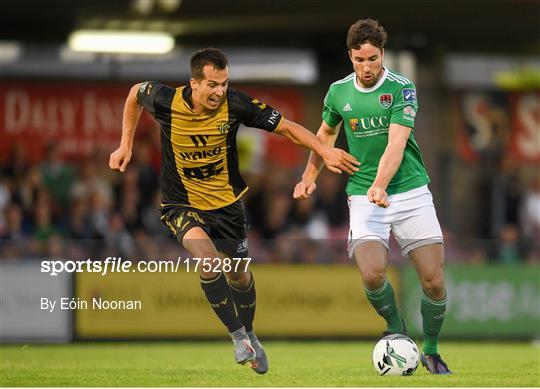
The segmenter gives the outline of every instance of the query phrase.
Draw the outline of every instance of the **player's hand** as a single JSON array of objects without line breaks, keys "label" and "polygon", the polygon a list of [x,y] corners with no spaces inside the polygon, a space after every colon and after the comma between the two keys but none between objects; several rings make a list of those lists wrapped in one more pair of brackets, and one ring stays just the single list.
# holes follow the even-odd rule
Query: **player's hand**
[{"label": "player's hand", "polygon": [[109,167],[114,170],[119,170],[120,172],[124,172],[130,160],[132,155],[132,151],[126,147],[121,146],[111,154],[109,162]]},{"label": "player's hand", "polygon": [[367,193],[368,199],[371,203],[374,203],[380,207],[385,208],[389,206],[390,205],[386,191],[386,190],[381,187],[373,186],[372,186],[368,189]]},{"label": "player's hand", "polygon": [[316,183],[312,181],[307,180],[303,180],[296,184],[293,194],[293,198],[298,200],[298,199],[302,200],[303,199],[308,199],[313,192],[316,188]]},{"label": "player's hand", "polygon": [[351,175],[358,171],[358,167],[360,163],[356,158],[343,150],[327,146],[321,154],[321,156],[327,168],[331,171],[335,173],[341,174],[343,171]]}]

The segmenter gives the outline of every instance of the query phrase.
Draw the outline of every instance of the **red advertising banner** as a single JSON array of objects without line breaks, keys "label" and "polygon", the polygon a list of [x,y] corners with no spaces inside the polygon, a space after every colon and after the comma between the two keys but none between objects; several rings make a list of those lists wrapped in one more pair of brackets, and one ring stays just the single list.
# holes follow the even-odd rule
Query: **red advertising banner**
[{"label": "red advertising banner", "polygon": [[[94,152],[98,148],[111,153],[118,145],[121,133],[123,105],[130,88],[128,84],[70,83],[64,84],[58,82],[36,83],[24,82],[22,83],[3,83],[0,87],[0,162],[8,158],[15,144],[20,142],[24,147],[27,155],[32,162],[42,160],[46,145],[53,143],[57,144],[62,155],[68,159],[78,159]],[[260,89],[250,88],[242,90],[279,110],[289,119],[299,121],[302,117],[302,100],[296,90],[267,88]],[[268,157],[286,165],[299,163],[300,148],[282,137],[269,136],[266,142],[266,153]],[[157,128],[157,123],[146,113],[141,119],[138,132],[143,127]]]},{"label": "red advertising banner", "polygon": [[45,146],[54,142],[59,146],[59,151],[67,158],[82,157],[95,150],[98,145],[112,150],[117,143],[121,132],[121,123],[123,102],[129,90],[127,85],[117,86],[50,83],[46,84],[4,84],[0,90],[0,131],[1,135],[0,152],[2,156],[7,155],[15,143],[22,143],[29,158],[34,161],[42,159]]},{"label": "red advertising banner", "polygon": [[466,160],[474,163],[483,152],[489,154],[500,150],[504,150],[506,157],[523,164],[540,163],[540,93],[469,92],[461,94],[457,100],[461,106],[459,110],[462,121],[458,135],[458,153]]},{"label": "red advertising banner", "polygon": [[[280,111],[285,118],[302,124],[303,114],[302,98],[296,90],[288,89],[268,88],[270,89],[240,88],[243,92]],[[302,149],[286,138],[269,134],[264,134],[266,137],[266,157],[270,160],[282,166],[292,167],[307,162],[302,160],[303,156]]]},{"label": "red advertising banner", "polygon": [[528,93],[514,96],[512,100],[512,134],[510,144],[510,151],[515,158],[523,162],[527,162],[540,163],[540,93]]}]

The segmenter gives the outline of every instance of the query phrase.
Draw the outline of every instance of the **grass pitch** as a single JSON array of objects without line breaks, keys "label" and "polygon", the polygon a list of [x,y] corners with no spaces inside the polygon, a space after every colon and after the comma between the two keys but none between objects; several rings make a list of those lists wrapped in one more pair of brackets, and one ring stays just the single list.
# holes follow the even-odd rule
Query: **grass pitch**
[{"label": "grass pitch", "polygon": [[264,342],[270,362],[270,370],[266,375],[258,376],[249,368],[235,364],[232,355],[232,345],[228,342],[181,342],[177,343],[104,343],[53,345],[2,345],[0,356],[0,386],[224,386],[231,387],[254,386],[308,386],[312,387],[331,386],[416,386],[445,387],[464,386],[540,386],[540,346],[527,343],[454,343],[444,342],[440,350],[454,374],[450,376],[430,376],[421,365],[413,377],[379,377],[371,365],[371,354],[374,342]]}]

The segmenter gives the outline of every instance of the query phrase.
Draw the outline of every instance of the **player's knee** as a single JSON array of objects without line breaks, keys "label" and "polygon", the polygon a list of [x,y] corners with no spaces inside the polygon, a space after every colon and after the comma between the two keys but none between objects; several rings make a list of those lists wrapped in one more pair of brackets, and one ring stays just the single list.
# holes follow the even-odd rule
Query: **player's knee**
[{"label": "player's knee", "polygon": [[385,277],[385,272],[383,271],[367,270],[369,271],[364,271],[363,276],[364,283],[367,289],[373,291],[378,289],[382,287],[384,283]]},{"label": "player's knee", "polygon": [[249,285],[251,281],[251,276],[249,272],[230,272],[226,275],[230,283],[235,287],[243,288],[247,288]]},{"label": "player's knee", "polygon": [[445,286],[443,277],[442,276],[436,276],[424,279],[422,283],[425,294],[431,299],[437,301],[444,300],[446,293]]},{"label": "player's knee", "polygon": [[215,272],[211,270],[209,271],[203,270],[201,266],[199,269],[199,274],[202,279],[211,279],[216,278],[219,274],[219,272]]}]

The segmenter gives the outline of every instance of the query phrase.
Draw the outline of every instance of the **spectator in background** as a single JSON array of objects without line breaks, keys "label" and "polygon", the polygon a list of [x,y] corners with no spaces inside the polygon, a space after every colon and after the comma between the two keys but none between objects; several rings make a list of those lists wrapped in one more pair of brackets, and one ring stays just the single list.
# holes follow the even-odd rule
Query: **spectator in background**
[{"label": "spectator in background", "polygon": [[79,200],[87,202],[89,199],[92,193],[97,191],[106,203],[112,204],[114,195],[110,181],[98,174],[98,166],[96,160],[90,157],[83,161],[80,171],[70,188],[70,197],[71,201],[77,201]]},{"label": "spectator in background", "polygon": [[128,231],[133,232],[140,227],[140,219],[139,221],[140,213],[139,211],[140,207],[140,198],[141,194],[140,189],[140,178],[138,166],[136,163],[135,168],[128,171],[123,175],[123,185],[119,194],[119,202],[116,209],[120,209],[121,216],[123,219],[126,227]]},{"label": "spectator in background", "polygon": [[91,238],[98,239],[102,239],[106,237],[108,232],[108,223],[110,211],[110,205],[108,205],[99,192],[93,192],[90,197],[89,202],[89,218],[90,230]]},{"label": "spectator in background", "polygon": [[91,226],[89,218],[88,209],[88,201],[85,199],[76,199],[72,201],[71,206],[69,212],[69,217],[67,223],[66,229],[66,233],[67,237],[74,239],[87,239],[91,237]]},{"label": "spectator in background", "polygon": [[521,203],[520,216],[520,221],[523,233],[524,241],[527,250],[525,261],[529,264],[540,264],[540,176],[536,171],[534,176],[530,178]]},{"label": "spectator in background", "polygon": [[18,185],[24,177],[30,167],[27,157],[26,150],[23,143],[18,142],[14,144],[9,157],[4,168],[0,170],[9,179],[16,185]]},{"label": "spectator in background", "polygon": [[520,212],[520,218],[522,229],[526,239],[537,242],[540,241],[540,175],[538,175],[529,180],[525,193],[521,202],[522,206]]},{"label": "spectator in background", "polygon": [[0,238],[5,239],[10,239],[17,242],[24,242],[24,240],[28,235],[28,227],[23,226],[23,213],[20,205],[12,203],[6,207],[5,212],[6,227],[0,237]]},{"label": "spectator in background", "polygon": [[69,194],[72,183],[74,173],[72,167],[64,162],[60,154],[60,151],[56,143],[52,143],[47,146],[45,161],[40,165],[40,169],[44,185],[52,196],[53,199],[61,208],[66,209],[69,203]]},{"label": "spectator in background", "polygon": [[259,226],[260,238],[269,240],[275,238],[280,234],[286,231],[289,227],[289,216],[292,204],[289,193],[283,189],[276,189],[266,196],[264,204],[262,206],[264,210],[264,214],[261,225]]},{"label": "spectator in background", "polygon": [[47,242],[46,248],[46,252],[45,254],[47,258],[58,260],[63,258],[65,254],[64,249],[64,243],[62,238],[58,233],[53,233],[49,238]]},{"label": "spectator in background", "polygon": [[42,181],[41,173],[39,167],[33,166],[25,173],[20,183],[14,189],[14,202],[15,202],[21,205],[23,212],[23,216],[29,220],[32,216],[34,207],[37,202],[38,194],[45,190]]},{"label": "spectator in background", "polygon": [[1,235],[6,228],[5,210],[7,210],[11,200],[11,193],[9,185],[7,180],[0,175],[0,233]]},{"label": "spectator in background", "polygon": [[445,245],[445,261],[450,262],[454,262],[467,261],[469,253],[466,253],[461,246],[461,242],[458,241],[453,231],[448,228],[442,227],[442,229]]},{"label": "spectator in background", "polygon": [[120,210],[121,216],[124,221],[126,227],[128,231],[132,233],[141,228],[141,224],[140,219],[141,213],[138,211],[140,192],[136,191],[123,191],[122,196],[120,203]]},{"label": "spectator in background", "polygon": [[146,132],[147,136],[145,139],[149,149],[150,158],[149,159],[150,164],[155,172],[160,173],[161,171],[161,135],[158,125],[154,128],[147,128]]},{"label": "spectator in background", "polygon": [[116,212],[112,214],[109,220],[107,232],[105,237],[106,247],[112,252],[116,252],[124,259],[132,258],[135,252],[135,245],[132,237],[125,227],[122,217],[119,213]]},{"label": "spectator in background", "polygon": [[43,191],[39,196],[37,203],[35,206],[34,218],[33,235],[39,245],[39,249],[41,253],[45,253],[47,250],[48,239],[54,234],[58,232],[56,227],[53,225],[50,199],[48,193]]},{"label": "spectator in background", "polygon": [[160,206],[161,202],[161,194],[159,190],[156,190],[153,195],[153,198],[151,202],[147,203],[142,212],[141,219],[142,226],[152,237],[166,236],[167,230],[166,228],[160,220],[161,215],[159,211]]},{"label": "spectator in background", "polygon": [[265,236],[262,231],[266,229],[266,217],[271,211],[271,198],[277,191],[284,190],[290,186],[292,181],[287,172],[283,172],[282,168],[269,161],[264,165],[264,171],[259,175],[251,174],[250,185],[250,191],[247,192],[245,198],[245,205],[247,217],[249,223],[253,229]]},{"label": "spectator in background", "polygon": [[5,218],[6,224],[4,229],[0,233],[0,247],[3,247],[0,251],[0,256],[2,259],[9,256],[16,258],[24,256],[28,237],[29,237],[28,231],[28,227],[24,227],[23,213],[20,205],[11,203],[5,210]]},{"label": "spectator in background", "polygon": [[136,159],[136,164],[138,172],[138,205],[137,210],[140,214],[145,206],[151,203],[155,192],[155,189],[158,185],[158,176],[159,170],[156,170],[152,165],[152,151],[151,146],[148,142],[144,141],[137,144],[135,153]]},{"label": "spectator in background", "polygon": [[498,245],[499,245],[498,249],[497,262],[504,264],[519,264],[521,261],[519,236],[519,230],[517,225],[512,224],[508,224],[503,227],[500,233]]},{"label": "spectator in background", "polygon": [[328,215],[322,210],[315,207],[316,202],[314,197],[305,201],[299,202],[295,202],[291,204],[292,210],[288,218],[291,222],[293,226],[301,229],[305,231],[306,238],[320,240],[320,243],[324,244],[323,240],[328,239],[329,235]]},{"label": "spectator in background", "polygon": [[316,193],[316,208],[322,210],[326,216],[328,223],[331,228],[339,228],[344,226],[348,226],[348,219],[349,219],[346,194],[344,194],[346,182],[343,177],[332,173],[327,170],[322,170],[318,179],[319,180],[318,189]]}]

